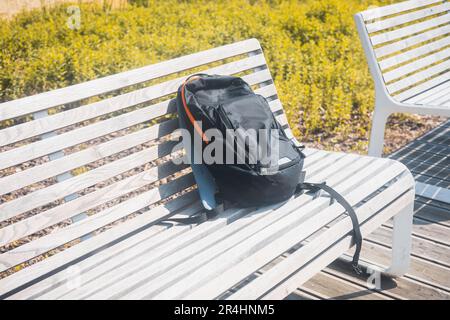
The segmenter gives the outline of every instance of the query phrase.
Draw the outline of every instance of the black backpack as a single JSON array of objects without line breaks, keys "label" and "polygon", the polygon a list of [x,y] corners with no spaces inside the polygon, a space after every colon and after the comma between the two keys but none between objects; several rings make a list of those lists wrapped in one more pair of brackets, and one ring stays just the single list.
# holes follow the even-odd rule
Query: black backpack
[{"label": "black backpack", "polygon": [[[255,94],[249,85],[241,77],[198,74],[190,77],[179,87],[177,97],[177,108],[181,127],[186,127],[190,134],[192,147],[201,153],[200,159],[214,178],[221,199],[229,201],[240,207],[256,207],[286,201],[294,195],[306,191],[312,191],[316,196],[320,190],[324,190],[344,207],[352,219],[356,249],[353,259],[353,267],[359,273],[358,262],[362,239],[356,214],[347,201],[333,189],[324,183],[317,184],[304,182],[305,173],[302,169],[305,156],[302,151],[303,147],[287,137],[283,129],[274,116],[266,99],[260,95]],[[214,161],[204,161],[203,154],[210,154]],[[198,147],[194,145],[195,140],[199,142]],[[216,151],[221,147],[222,153]]]}]

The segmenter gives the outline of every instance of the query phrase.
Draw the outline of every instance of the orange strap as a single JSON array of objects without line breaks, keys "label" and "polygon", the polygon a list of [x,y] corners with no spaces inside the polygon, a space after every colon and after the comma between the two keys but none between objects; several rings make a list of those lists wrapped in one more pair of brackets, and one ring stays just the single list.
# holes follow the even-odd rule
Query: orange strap
[{"label": "orange strap", "polygon": [[202,138],[203,141],[207,144],[210,142],[198,124],[187,106],[187,104],[185,98],[185,86],[187,82],[198,78],[199,77],[194,77],[184,82],[182,86],[181,93],[181,97],[184,109],[190,121],[196,130]]}]

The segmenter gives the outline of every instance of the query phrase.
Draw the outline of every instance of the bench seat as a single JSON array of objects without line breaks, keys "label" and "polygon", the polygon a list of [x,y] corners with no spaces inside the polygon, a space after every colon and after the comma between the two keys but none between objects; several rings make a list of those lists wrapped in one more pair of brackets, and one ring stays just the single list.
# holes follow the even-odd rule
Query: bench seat
[{"label": "bench seat", "polygon": [[[288,134],[292,134],[258,41],[251,39],[88,82],[0,104],[0,121],[15,119],[15,123],[5,122],[0,132],[0,273],[0,299],[166,299],[179,298],[202,299],[282,299],[352,247],[352,223],[342,207],[327,197],[302,194],[284,203],[261,208],[241,209],[230,206],[214,218],[198,224],[181,223],[180,218],[190,217],[204,211],[189,166],[175,164],[172,159],[180,156],[175,131],[179,125],[169,100],[188,74],[200,71],[210,73],[240,75],[268,100],[273,112]],[[392,265],[385,272],[392,276],[401,276],[408,268],[411,238],[414,180],[405,166],[394,160],[311,149],[305,149],[307,181],[327,183],[345,196],[358,215],[364,237],[393,217],[394,229]]]}]

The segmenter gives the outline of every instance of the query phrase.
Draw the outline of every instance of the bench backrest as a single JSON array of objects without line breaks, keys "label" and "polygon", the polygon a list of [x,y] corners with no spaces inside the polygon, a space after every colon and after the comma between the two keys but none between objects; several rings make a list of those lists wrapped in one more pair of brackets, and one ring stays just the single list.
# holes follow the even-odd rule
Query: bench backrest
[{"label": "bench backrest", "polygon": [[450,79],[450,2],[446,0],[411,0],[387,6],[367,10],[356,15],[355,18],[372,74],[375,79],[376,84],[384,88],[376,88],[380,90],[386,89],[388,94],[398,101],[406,101],[410,98]]},{"label": "bench backrest", "polygon": [[[42,257],[54,249],[62,250],[89,236],[99,239],[88,243],[81,249],[72,251],[75,258],[108,243],[121,235],[171,214],[182,206],[197,199],[196,193],[188,191],[195,185],[187,165],[176,165],[169,160],[176,142],[166,138],[178,127],[174,106],[169,103],[182,81],[190,74],[200,72],[214,74],[239,74],[262,95],[270,99],[270,105],[282,125],[287,126],[287,120],[284,114],[258,40],[251,39],[103,78],[0,104],[0,121],[3,127],[0,131],[0,245],[0,273],[35,257]],[[132,218],[128,229],[115,229],[116,222],[146,211],[170,199],[171,204],[153,212],[151,217]],[[97,231],[107,229],[100,238]]]}]

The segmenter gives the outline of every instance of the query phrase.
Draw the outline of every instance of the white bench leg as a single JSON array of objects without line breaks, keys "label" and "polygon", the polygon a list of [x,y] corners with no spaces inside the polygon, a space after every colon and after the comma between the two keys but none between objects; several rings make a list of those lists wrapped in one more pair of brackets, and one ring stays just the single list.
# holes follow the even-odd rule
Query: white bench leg
[{"label": "white bench leg", "polygon": [[385,270],[384,274],[391,277],[399,277],[405,274],[409,267],[410,262],[410,258],[412,238],[413,215],[414,203],[413,201],[407,206],[401,212],[394,216],[394,224],[392,242],[392,255],[391,266]]},{"label": "white bench leg", "polygon": [[384,142],[384,137],[385,127],[389,114],[384,112],[379,111],[375,111],[373,117],[370,138],[368,156],[381,157],[382,155],[383,148]]}]

